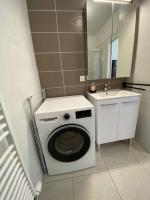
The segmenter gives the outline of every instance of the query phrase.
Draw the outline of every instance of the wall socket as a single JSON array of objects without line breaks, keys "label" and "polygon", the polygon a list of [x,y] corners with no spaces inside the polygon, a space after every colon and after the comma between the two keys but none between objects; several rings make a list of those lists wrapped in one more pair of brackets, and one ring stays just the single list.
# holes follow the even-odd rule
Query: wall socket
[{"label": "wall socket", "polygon": [[85,76],[80,76],[80,82],[85,82],[86,80]]}]

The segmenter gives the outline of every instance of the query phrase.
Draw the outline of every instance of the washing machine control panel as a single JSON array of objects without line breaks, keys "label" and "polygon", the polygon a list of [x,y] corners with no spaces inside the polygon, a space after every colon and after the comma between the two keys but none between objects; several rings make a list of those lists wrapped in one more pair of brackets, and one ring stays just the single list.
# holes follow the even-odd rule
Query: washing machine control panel
[{"label": "washing machine control panel", "polygon": [[69,120],[70,118],[70,114],[69,113],[65,113],[63,116],[64,120]]},{"label": "washing machine control panel", "polygon": [[85,118],[93,116],[92,115],[92,114],[91,110],[81,110],[83,111],[78,111],[74,114],[76,114],[76,119]]},{"label": "washing machine control panel", "polygon": [[[92,116],[92,112],[89,108],[89,110],[85,110],[77,111],[75,113],[75,118],[77,119],[91,117]],[[63,115],[63,119],[66,120],[72,119],[71,118],[71,113],[64,113]]]}]

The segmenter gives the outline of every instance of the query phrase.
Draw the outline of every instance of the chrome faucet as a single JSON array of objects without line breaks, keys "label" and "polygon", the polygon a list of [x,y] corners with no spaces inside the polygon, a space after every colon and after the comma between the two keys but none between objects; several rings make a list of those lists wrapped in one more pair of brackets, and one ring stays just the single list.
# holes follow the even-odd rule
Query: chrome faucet
[{"label": "chrome faucet", "polygon": [[104,90],[106,93],[107,95],[108,93],[109,88],[110,90],[110,86],[107,84],[104,85]]}]

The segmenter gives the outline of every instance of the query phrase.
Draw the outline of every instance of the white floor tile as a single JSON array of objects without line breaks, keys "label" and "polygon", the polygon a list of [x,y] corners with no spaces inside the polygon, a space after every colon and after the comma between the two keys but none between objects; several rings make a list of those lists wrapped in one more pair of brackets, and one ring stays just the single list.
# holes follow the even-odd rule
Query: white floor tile
[{"label": "white floor tile", "polygon": [[101,154],[100,153],[96,153],[96,171],[98,172],[102,172],[107,170],[104,162]]},{"label": "white floor tile", "polygon": [[110,172],[113,179],[120,193],[123,198],[123,200],[150,200],[150,178],[146,173],[142,166],[140,164],[138,165],[134,165],[117,169],[111,170]]},{"label": "white floor tile", "polygon": [[[134,142],[133,145],[130,149],[127,142],[119,142],[117,143],[108,144],[106,145],[102,145],[101,154],[97,153],[96,156],[96,167],[91,168],[83,170],[76,172],[66,174],[53,176],[44,176],[43,181],[43,188],[40,196],[40,200],[121,200],[150,200],[150,156],[141,146]],[[107,170],[109,168],[112,178]],[[106,163],[107,167],[104,167]],[[72,177],[73,179],[73,185],[72,182]],[[74,191],[72,190],[74,186]]]},{"label": "white floor tile", "polygon": [[150,177],[150,161],[144,161],[140,163],[142,164],[142,165]]},{"label": "white floor tile", "polygon": [[146,152],[142,146],[141,146],[136,142],[134,142],[131,148],[131,151],[136,158],[139,162],[142,161],[147,161],[145,160],[150,161],[150,153]]},{"label": "white floor tile", "polygon": [[112,181],[110,175],[106,172],[102,172],[104,173],[97,173],[93,175],[84,176],[78,177],[73,178],[74,186],[75,200],[120,200],[120,197]]},{"label": "white floor tile", "polygon": [[73,188],[72,179],[68,179],[68,180],[61,181],[45,184],[43,186],[42,191],[40,195],[39,200],[74,200],[73,192]]},{"label": "white floor tile", "polygon": [[137,164],[137,161],[133,155],[130,151],[130,149],[128,143],[122,142],[117,142],[119,143],[114,143],[110,144],[102,145],[101,150],[103,157],[103,158],[108,169],[113,169],[126,166]]}]

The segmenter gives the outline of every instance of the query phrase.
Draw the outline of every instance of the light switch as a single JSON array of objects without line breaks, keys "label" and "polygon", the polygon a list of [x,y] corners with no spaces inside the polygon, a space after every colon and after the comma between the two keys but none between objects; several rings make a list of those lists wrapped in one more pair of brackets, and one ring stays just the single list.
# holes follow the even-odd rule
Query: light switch
[{"label": "light switch", "polygon": [[80,82],[85,82],[85,76],[80,76]]}]

